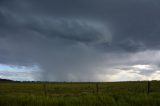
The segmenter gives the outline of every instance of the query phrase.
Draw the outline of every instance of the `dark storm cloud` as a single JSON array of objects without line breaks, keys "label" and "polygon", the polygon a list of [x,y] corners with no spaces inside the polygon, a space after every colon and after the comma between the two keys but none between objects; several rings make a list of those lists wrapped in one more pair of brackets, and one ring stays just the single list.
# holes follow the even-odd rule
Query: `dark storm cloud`
[{"label": "dark storm cloud", "polygon": [[[144,0],[105,0],[80,0],[82,1],[74,0],[53,0],[55,1],[47,0],[1,0],[0,3],[0,63],[11,64],[22,66],[32,66],[36,65],[40,68],[41,72],[38,72],[42,75],[40,77],[35,75],[35,79],[42,80],[72,80],[76,81],[99,80],[110,80],[104,77],[105,74],[112,76],[114,74],[118,73],[117,67],[121,66],[133,66],[137,64],[146,64],[150,65],[154,63],[157,67],[159,62],[160,61],[148,58],[148,56],[152,56],[151,52],[157,55],[153,58],[159,58],[160,22],[160,1]],[[145,74],[154,72],[153,68],[152,71],[143,71],[135,74]]]},{"label": "dark storm cloud", "polygon": [[[41,31],[45,33],[50,33],[52,32],[48,31],[50,28],[47,30],[42,28],[47,27],[43,25],[43,27],[39,25],[41,20],[37,21],[39,17],[49,17],[54,19],[54,17],[61,18],[65,18],[63,19],[69,18],[70,20],[80,18],[91,20],[96,20],[103,23],[108,25],[114,27],[114,37],[114,41],[113,45],[119,46],[120,45],[126,50],[132,48],[134,50],[138,49],[143,43],[143,46],[151,46],[156,48],[159,43],[159,39],[157,39],[159,32],[159,22],[160,24],[159,17],[160,19],[159,10],[160,10],[159,5],[159,1],[144,0],[138,1],[125,0],[121,1],[115,0],[112,1],[108,0],[109,1],[103,0],[99,1],[95,0],[91,1],[90,0],[80,1],[70,0],[72,1],[66,1],[62,0],[58,1],[51,1],[49,0],[45,1],[41,0],[37,2],[38,1],[20,1],[16,0],[12,1],[7,1],[2,3],[2,10],[5,14],[5,11],[11,12],[11,13],[7,13],[6,16],[0,17],[5,18],[1,20],[4,22],[8,22],[7,18],[9,18],[11,14],[12,14],[13,18],[17,18],[17,20],[19,20],[24,21],[18,18],[21,18],[26,17],[30,18],[31,16],[35,17],[34,20],[30,19],[25,23],[30,25],[24,25],[34,30]],[[64,29],[66,30],[70,30],[78,32],[72,28],[69,28],[68,23],[70,22],[63,22],[59,23],[64,25],[69,29]],[[80,25],[76,25],[75,29],[82,28],[84,27]],[[81,39],[73,36],[71,39]],[[87,34],[90,35],[97,32],[93,32],[89,31],[91,33]],[[53,30],[53,34],[57,32]],[[10,20],[14,22],[16,21],[14,20]],[[8,25],[9,28],[12,25]],[[149,41],[151,40],[155,41],[153,42]],[[137,44],[133,44],[134,41]],[[16,16],[18,13],[19,17]],[[3,10],[3,8],[6,9],[6,10]],[[46,24],[49,24],[47,23],[43,22]],[[12,24],[14,24],[14,25],[18,22]],[[63,35],[64,37],[64,34],[60,34]],[[55,24],[57,23],[52,23]]]}]

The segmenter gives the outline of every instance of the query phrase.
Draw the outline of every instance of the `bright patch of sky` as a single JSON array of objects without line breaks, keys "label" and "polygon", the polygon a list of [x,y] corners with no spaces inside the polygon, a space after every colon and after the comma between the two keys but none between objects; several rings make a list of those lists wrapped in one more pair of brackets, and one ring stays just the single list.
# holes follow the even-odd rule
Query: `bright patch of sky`
[{"label": "bright patch of sky", "polygon": [[0,78],[15,80],[22,81],[33,81],[34,79],[34,74],[38,74],[36,72],[40,69],[36,66],[30,67],[20,66],[16,66],[10,65],[0,64]]}]

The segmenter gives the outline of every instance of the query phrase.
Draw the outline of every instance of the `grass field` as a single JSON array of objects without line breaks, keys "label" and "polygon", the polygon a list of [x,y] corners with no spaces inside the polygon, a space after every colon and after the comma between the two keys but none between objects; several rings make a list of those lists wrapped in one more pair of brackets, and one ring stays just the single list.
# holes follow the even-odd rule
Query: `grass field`
[{"label": "grass field", "polygon": [[158,81],[153,81],[149,83],[149,88],[148,86],[148,82],[146,81],[141,81],[136,82],[103,82],[99,83],[95,82],[82,82],[69,82],[71,83],[63,82],[53,82],[55,83],[47,82],[0,82],[0,106],[160,106],[160,82]]}]

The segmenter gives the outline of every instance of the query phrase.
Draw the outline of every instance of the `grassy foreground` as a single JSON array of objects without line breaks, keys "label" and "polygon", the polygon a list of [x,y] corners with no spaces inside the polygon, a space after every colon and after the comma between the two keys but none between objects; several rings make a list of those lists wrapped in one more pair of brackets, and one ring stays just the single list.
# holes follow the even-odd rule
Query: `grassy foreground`
[{"label": "grassy foreground", "polygon": [[150,82],[149,90],[148,87],[148,83],[144,81],[142,82],[115,82],[93,83],[88,83],[90,82],[82,83],[52,83],[46,82],[48,83],[42,82],[0,82],[0,106],[160,106],[160,82],[158,81],[154,81]]}]

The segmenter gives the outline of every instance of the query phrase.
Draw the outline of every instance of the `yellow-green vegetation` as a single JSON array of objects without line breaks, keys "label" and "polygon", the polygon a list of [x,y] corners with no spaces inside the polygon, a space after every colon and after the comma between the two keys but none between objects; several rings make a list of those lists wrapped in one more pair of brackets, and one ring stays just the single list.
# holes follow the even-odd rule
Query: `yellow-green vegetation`
[{"label": "yellow-green vegetation", "polygon": [[140,81],[136,82],[98,82],[100,83],[94,82],[51,82],[0,82],[0,106],[160,106],[160,82],[158,81],[154,81],[150,82],[149,87],[147,81]]}]

